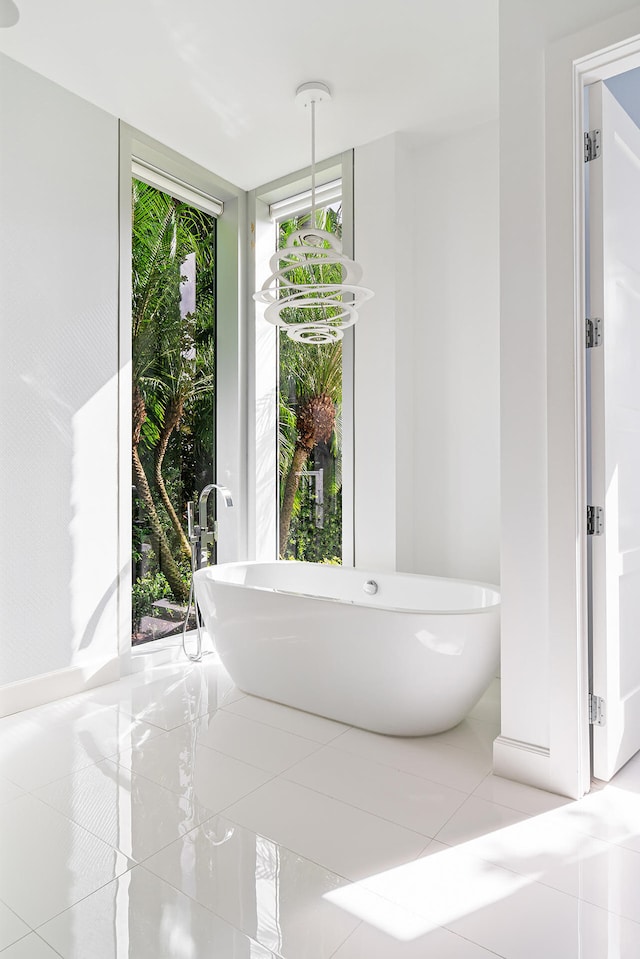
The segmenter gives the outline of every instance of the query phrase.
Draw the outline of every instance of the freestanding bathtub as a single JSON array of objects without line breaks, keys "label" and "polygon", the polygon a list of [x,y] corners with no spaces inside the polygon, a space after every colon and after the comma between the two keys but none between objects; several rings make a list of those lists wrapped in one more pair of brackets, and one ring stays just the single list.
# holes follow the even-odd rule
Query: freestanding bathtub
[{"label": "freestanding bathtub", "polygon": [[406,737],[439,733],[458,724],[475,704],[497,673],[499,654],[499,591],[485,584],[409,574],[368,572],[357,569],[286,561],[268,563],[242,562],[202,568],[195,573],[195,592],[206,627],[222,661],[237,686],[245,692],[376,732]]}]

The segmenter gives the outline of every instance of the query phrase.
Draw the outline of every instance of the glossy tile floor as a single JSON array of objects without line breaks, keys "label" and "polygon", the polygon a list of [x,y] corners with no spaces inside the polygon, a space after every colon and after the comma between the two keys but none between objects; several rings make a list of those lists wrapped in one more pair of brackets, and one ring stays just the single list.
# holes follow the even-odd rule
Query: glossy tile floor
[{"label": "glossy tile floor", "polygon": [[211,656],[201,665],[165,665],[80,696],[0,721],[0,956],[4,959],[364,959],[610,959],[640,957],[640,759],[629,764],[611,784],[574,803],[491,775],[491,743],[498,731],[498,687],[494,684],[467,720],[449,733],[422,739],[394,739],[371,734],[241,694]]}]

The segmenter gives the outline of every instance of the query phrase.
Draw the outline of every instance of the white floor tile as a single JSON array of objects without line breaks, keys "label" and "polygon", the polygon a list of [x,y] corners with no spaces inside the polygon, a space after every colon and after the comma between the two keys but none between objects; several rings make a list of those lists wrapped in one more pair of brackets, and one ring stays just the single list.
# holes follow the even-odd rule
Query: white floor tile
[{"label": "white floor tile", "polygon": [[[74,708],[64,709],[65,700],[60,702],[59,709],[48,707],[26,713],[20,722],[15,716],[7,726],[0,726],[0,767],[6,778],[26,790],[32,790],[124,750],[141,745],[163,731],[159,728],[151,726],[115,708]],[[55,714],[55,721],[47,718]]]},{"label": "white floor tile", "polygon": [[85,694],[91,701],[109,705],[116,705],[132,716],[167,730],[175,728],[215,710],[226,702],[225,697],[236,688],[221,665],[191,664],[178,670],[174,667],[165,667],[145,673],[136,673],[117,683],[111,684]]},{"label": "white floor tile", "polygon": [[138,863],[145,859],[213,815],[213,812],[196,800],[192,802],[108,759],[40,789],[35,795],[64,815]]},{"label": "white floor tile", "polygon": [[526,814],[471,795],[459,808],[437,834],[437,839],[444,843],[451,845],[467,842],[477,836],[495,832],[513,824],[529,818]]},{"label": "white floor tile", "polygon": [[60,954],[56,952],[41,939],[36,933],[32,933],[19,941],[2,953],[2,959],[60,959]]},{"label": "white floor tile", "polygon": [[479,910],[470,911],[451,924],[450,929],[507,959],[622,959],[633,959],[640,955],[640,925],[538,883],[532,883],[511,894],[497,897]]},{"label": "white floor tile", "polygon": [[30,927],[25,923],[11,910],[4,903],[0,902],[0,951],[26,935],[30,932]]},{"label": "white floor tile", "polygon": [[617,786],[617,778],[604,788],[594,790],[576,802],[570,803],[548,814],[569,829],[578,831],[640,852],[640,798],[638,792]]},{"label": "white floor tile", "polygon": [[132,864],[120,853],[31,795],[24,795],[0,807],[0,898],[28,924],[34,928],[128,869]]},{"label": "white floor tile", "polygon": [[270,773],[212,749],[197,742],[197,730],[194,724],[188,724],[155,738],[137,749],[120,754],[117,759],[120,764],[193,802],[197,801],[215,812],[219,812],[266,782],[272,777]]},{"label": "white floor tile", "polygon": [[281,772],[321,747],[318,743],[233,713],[226,708],[212,715],[201,718],[197,725],[197,736],[200,743],[227,755],[273,773]]},{"label": "white floor tile", "polygon": [[541,816],[492,834],[482,835],[467,845],[468,852],[496,864],[500,864],[532,880],[537,881],[616,914],[640,923],[640,853],[621,846],[606,842],[568,828],[565,824],[550,816]]},{"label": "white floor tile", "polygon": [[523,784],[508,780],[490,773],[474,791],[475,796],[488,800],[531,815],[541,814],[569,804],[569,799]]},{"label": "white floor tile", "polygon": [[459,724],[453,728],[429,738],[435,741],[444,743],[476,753],[485,754],[492,762],[493,748],[493,742],[500,733],[500,723],[498,719],[491,721],[483,721],[468,717]]},{"label": "white floor tile", "polygon": [[278,778],[268,783],[227,809],[225,815],[232,820],[291,849],[305,857],[348,879],[358,879],[414,858],[424,849],[425,837],[395,824],[291,782]]},{"label": "white floor tile", "polygon": [[120,956],[150,959],[386,959],[636,959],[640,951],[640,756],[628,763],[615,778],[575,803],[490,774],[500,694],[497,680],[463,723],[440,736],[404,739],[368,733],[240,693],[218,662],[167,664],[89,693],[0,720],[0,949],[7,959],[111,959]]},{"label": "white floor tile", "polygon": [[433,737],[400,738],[381,735],[351,728],[333,742],[332,746],[429,780],[469,793],[475,789],[491,770],[491,760],[487,754],[475,754],[438,741]]},{"label": "white floor tile", "polygon": [[[485,949],[445,929],[433,929],[423,935],[418,933],[407,938],[401,938],[402,931],[394,936],[364,922],[335,953],[333,959],[392,959],[496,959],[496,954]],[[407,924],[411,929],[411,918]]]},{"label": "white floor tile", "polygon": [[[529,885],[529,879],[469,853],[465,846],[448,847],[434,840],[427,848],[424,854],[414,861],[364,877],[359,885],[426,920],[420,932],[424,934],[438,927],[451,927],[462,916],[482,911],[489,905],[512,894]],[[358,886],[345,891],[345,904],[348,908],[348,896],[358,894]]]},{"label": "white floor tile", "polygon": [[[47,724],[47,728],[68,738],[74,737],[84,744],[87,754],[92,757],[109,758],[120,751],[141,746],[154,737],[162,733],[162,729],[133,717],[117,707],[103,707],[96,710],[76,715],[59,715],[54,723]],[[42,725],[44,720],[37,718],[37,722]]]},{"label": "white floor tile", "polygon": [[1,777],[0,778],[0,804],[11,800],[22,794],[24,790],[13,783]]},{"label": "white floor tile", "polygon": [[501,699],[501,686],[500,681],[497,677],[491,683],[479,701],[469,713],[469,717],[485,721],[494,721],[499,720]]},{"label": "white floor tile", "polygon": [[335,721],[250,695],[246,695],[241,699],[226,706],[230,711],[246,717],[323,744],[328,743],[347,730],[349,727]]},{"label": "white floor tile", "polygon": [[93,744],[88,740],[84,741],[74,735],[68,735],[54,727],[47,729],[32,721],[24,720],[22,724],[0,731],[0,769],[9,780],[28,791],[67,775],[75,770],[96,762],[105,757],[102,753],[94,751]]},{"label": "white floor tile", "polygon": [[422,834],[426,837],[433,837],[467,798],[466,793],[396,770],[391,773],[388,767],[332,747],[325,747],[284,772],[283,777]]},{"label": "white floor tile", "polygon": [[402,959],[478,959],[487,959],[495,955],[445,929],[435,926],[431,920],[408,910],[390,901],[370,893],[361,882],[335,890],[326,897],[352,914],[360,917],[363,921],[335,954],[336,959]]},{"label": "white floor tile", "polygon": [[276,959],[273,955],[200,905],[140,866],[105,886],[39,929],[40,934],[65,959],[186,959]]},{"label": "white floor tile", "polygon": [[108,707],[87,697],[87,694],[78,694],[31,709],[22,714],[25,718],[35,721],[47,728],[57,725],[65,725],[89,716],[94,713],[113,707]]},{"label": "white floor tile", "polygon": [[195,900],[280,955],[294,959],[327,959],[360,921],[325,898],[345,884],[345,880],[277,844],[223,818],[209,821],[148,860],[146,867]]}]

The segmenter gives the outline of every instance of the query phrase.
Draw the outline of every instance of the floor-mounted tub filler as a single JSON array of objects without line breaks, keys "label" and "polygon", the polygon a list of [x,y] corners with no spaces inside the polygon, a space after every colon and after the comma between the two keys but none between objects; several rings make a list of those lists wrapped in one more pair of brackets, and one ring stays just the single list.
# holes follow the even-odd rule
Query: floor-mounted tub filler
[{"label": "floor-mounted tub filler", "polygon": [[400,573],[374,573],[351,568],[282,561],[269,563],[245,562],[206,567],[195,572],[195,590],[206,628],[228,673],[242,691],[348,724],[391,735],[410,736],[434,734],[453,727],[467,715],[498,672],[500,594],[496,588],[487,584]]}]

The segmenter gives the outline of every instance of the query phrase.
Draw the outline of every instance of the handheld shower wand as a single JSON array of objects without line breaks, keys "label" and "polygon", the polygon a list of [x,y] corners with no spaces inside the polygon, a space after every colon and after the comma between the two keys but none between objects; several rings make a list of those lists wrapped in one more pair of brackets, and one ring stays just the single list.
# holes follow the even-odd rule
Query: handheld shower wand
[{"label": "handheld shower wand", "polygon": [[[207,514],[209,494],[214,490],[218,490],[223,498],[224,503],[227,508],[234,506],[231,491],[224,485],[213,483],[205,486],[201,492],[198,502],[198,524],[195,524],[195,505],[193,501],[187,502],[187,515],[188,537],[191,548],[191,580],[188,604],[182,632],[182,646],[184,654],[191,662],[198,662],[202,660],[202,624],[199,608],[195,599],[194,582],[194,575],[197,570],[207,563],[209,547],[217,541],[218,529],[216,520],[209,531]],[[192,605],[194,609],[197,638],[196,654],[190,654],[186,648],[186,636],[188,623]]]}]

